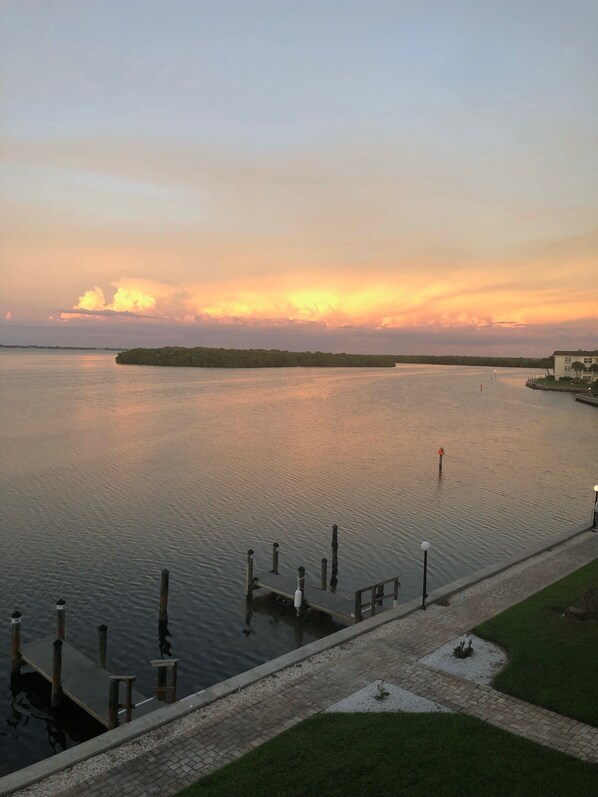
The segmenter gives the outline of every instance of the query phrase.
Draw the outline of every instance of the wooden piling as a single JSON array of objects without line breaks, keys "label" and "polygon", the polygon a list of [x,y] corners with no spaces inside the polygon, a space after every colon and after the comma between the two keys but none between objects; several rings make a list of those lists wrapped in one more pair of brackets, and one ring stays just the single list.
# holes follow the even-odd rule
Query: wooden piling
[{"label": "wooden piling", "polygon": [[163,569],[161,573],[160,601],[159,620],[160,623],[167,623],[168,619],[168,606],[169,584],[169,573],[168,569]]},{"label": "wooden piling", "polygon": [[107,626],[103,624],[98,626],[98,666],[103,669],[107,669]]},{"label": "wooden piling", "polygon": [[393,584],[393,608],[398,607],[399,603],[399,579],[395,577]]},{"label": "wooden piling", "polygon": [[125,710],[125,722],[127,723],[131,721],[132,717],[133,699],[132,700],[133,689],[133,685],[136,679],[136,676],[130,676],[125,679],[126,687]]},{"label": "wooden piling", "polygon": [[381,584],[377,586],[376,591],[376,605],[380,607],[383,607],[384,586]]},{"label": "wooden piling", "polygon": [[161,701],[166,702],[167,673],[166,666],[159,666],[157,670],[157,677],[156,698]]},{"label": "wooden piling", "polygon": [[171,703],[176,702],[177,680],[178,660],[174,660],[172,671],[172,680]]},{"label": "wooden piling", "polygon": [[11,616],[12,637],[11,652],[11,671],[15,673],[19,672],[22,663],[21,654],[21,613],[16,609]]},{"label": "wooden piling", "polygon": [[442,465],[444,452],[443,447],[440,447],[438,451],[439,459],[439,473],[442,473]]},{"label": "wooden piling", "polygon": [[279,543],[275,542],[273,543],[272,560],[272,568],[270,572],[275,574],[279,573],[278,567],[279,553]]},{"label": "wooden piling", "polygon": [[[151,666],[157,669],[158,685],[156,689],[156,698],[161,701],[168,703],[172,703],[176,701],[177,680],[178,665],[179,659],[159,659],[150,661]],[[171,685],[168,687],[168,670],[172,671]]]},{"label": "wooden piling", "polygon": [[253,589],[254,582],[253,567],[253,558],[254,552],[252,549],[248,549],[247,554],[247,563],[246,586],[246,596],[247,600],[251,600]]},{"label": "wooden piling", "polygon": [[362,620],[362,591],[355,591],[354,617],[356,623]]},{"label": "wooden piling", "polygon": [[332,556],[332,561],[331,578],[330,582],[331,592],[335,593],[338,580],[338,528],[337,524],[333,524],[332,529],[332,542],[331,546]]},{"label": "wooden piling", "polygon": [[297,603],[297,597],[296,593],[294,602],[296,610],[297,617],[301,616],[304,610],[304,603],[305,581],[305,569],[302,565],[298,569],[298,578],[297,589],[301,594],[301,598],[300,603]]},{"label": "wooden piling", "polygon": [[62,653],[63,639],[56,639],[53,644],[53,664],[52,679],[51,702],[52,709],[60,705],[62,698]]},{"label": "wooden piling", "polygon": [[322,557],[321,564],[321,589],[326,592],[327,586],[327,559]]},{"label": "wooden piling", "polygon": [[119,698],[120,688],[120,682],[118,678],[111,677],[109,684],[109,709],[108,730],[113,729],[119,726],[118,712],[120,697]]},{"label": "wooden piling", "polygon": [[66,638],[66,605],[65,600],[61,598],[57,601],[56,608],[56,619],[57,627],[56,638],[64,641]]},{"label": "wooden piling", "polygon": [[303,596],[305,589],[305,567],[301,566],[298,569],[298,587],[301,591]]}]

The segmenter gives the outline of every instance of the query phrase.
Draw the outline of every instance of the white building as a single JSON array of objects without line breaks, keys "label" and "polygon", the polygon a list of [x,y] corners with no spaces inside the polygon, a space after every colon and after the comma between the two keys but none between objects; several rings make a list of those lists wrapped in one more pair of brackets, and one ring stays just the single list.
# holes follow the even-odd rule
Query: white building
[{"label": "white building", "polygon": [[598,350],[590,351],[576,350],[578,351],[555,351],[553,355],[554,359],[554,373],[556,381],[563,378],[575,378],[576,374],[571,365],[576,362],[582,363],[586,370],[581,375],[583,380],[589,382],[598,379],[598,373],[589,370],[590,365],[598,362]]}]

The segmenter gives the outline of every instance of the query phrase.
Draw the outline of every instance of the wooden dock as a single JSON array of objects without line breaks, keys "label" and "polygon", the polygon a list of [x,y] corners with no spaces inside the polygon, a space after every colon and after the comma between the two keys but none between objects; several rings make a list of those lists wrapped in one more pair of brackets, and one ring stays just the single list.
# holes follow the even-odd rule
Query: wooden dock
[{"label": "wooden dock", "polygon": [[[96,663],[64,641],[62,647],[62,661],[61,684],[63,694],[74,702],[104,726],[110,728],[109,707],[109,695],[112,673],[100,667]],[[51,636],[23,645],[21,649],[21,659],[51,683],[53,679],[53,644],[56,638]],[[148,698],[133,688],[132,692],[133,718],[138,718],[165,705],[153,697]],[[127,709],[123,708],[118,714],[124,714]]]},{"label": "wooden dock", "polygon": [[[350,625],[355,622],[354,609],[354,596],[336,592],[327,591],[314,586],[309,588],[304,594],[303,601],[304,608],[311,609],[327,614],[342,625]],[[297,577],[281,574],[269,573],[264,577],[256,577],[253,589],[263,589],[280,596],[292,603],[294,602],[294,594],[297,588]]]},{"label": "wooden dock", "polygon": [[[254,551],[250,548],[247,553],[246,598],[250,604],[256,590],[262,589],[279,596],[294,605],[299,616],[305,609],[311,609],[325,614],[346,627],[385,610],[384,601],[391,599],[393,608],[398,605],[400,582],[397,576],[369,585],[349,594],[338,592],[336,588],[338,581],[338,527],[334,523],[332,541],[332,576],[328,590],[327,559],[321,559],[321,574],[319,587],[314,585],[306,586],[305,569],[302,565],[297,569],[297,577],[279,574],[279,543],[273,543],[272,558],[272,569],[264,576],[254,575]],[[385,591],[390,585],[390,592]]]}]

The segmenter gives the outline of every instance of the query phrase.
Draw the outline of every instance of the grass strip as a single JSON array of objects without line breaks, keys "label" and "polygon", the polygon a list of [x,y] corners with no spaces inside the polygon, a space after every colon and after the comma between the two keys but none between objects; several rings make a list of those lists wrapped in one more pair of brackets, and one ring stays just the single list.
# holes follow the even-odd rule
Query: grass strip
[{"label": "grass strip", "polygon": [[583,797],[598,793],[598,767],[575,759],[464,715],[454,714],[320,714],[302,723],[179,793],[178,797],[351,797],[429,797],[433,795],[456,797]]},{"label": "grass strip", "polygon": [[493,687],[531,703],[598,727],[598,694],[597,681],[598,643],[598,621],[584,621],[564,614],[564,610],[578,602],[581,594],[588,588],[598,584],[598,559],[579,570],[477,627],[474,632],[506,649],[510,663],[494,678]]}]

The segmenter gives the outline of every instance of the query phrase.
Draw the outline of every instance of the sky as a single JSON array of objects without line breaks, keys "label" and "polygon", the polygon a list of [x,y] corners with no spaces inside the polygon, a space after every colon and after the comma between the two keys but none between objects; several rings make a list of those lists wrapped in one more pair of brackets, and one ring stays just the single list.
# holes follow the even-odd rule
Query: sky
[{"label": "sky", "polygon": [[198,345],[358,352],[546,356],[556,349],[598,348],[598,4],[593,0],[168,0],[0,0],[0,343],[110,347]]}]

